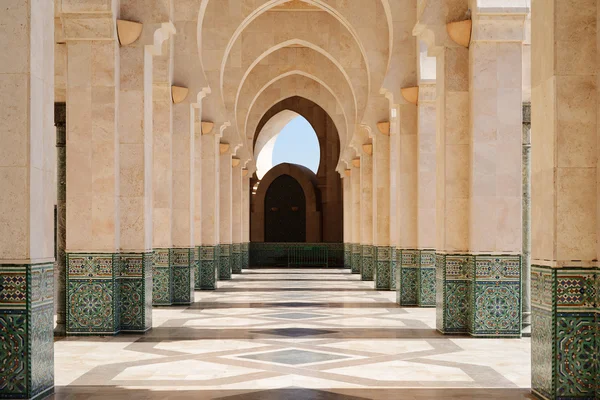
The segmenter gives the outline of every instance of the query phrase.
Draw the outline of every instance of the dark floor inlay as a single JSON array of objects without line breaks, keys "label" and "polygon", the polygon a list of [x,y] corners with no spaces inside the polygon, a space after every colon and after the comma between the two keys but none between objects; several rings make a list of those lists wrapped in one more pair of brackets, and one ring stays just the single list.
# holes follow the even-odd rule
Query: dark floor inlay
[{"label": "dark floor inlay", "polygon": [[261,361],[282,364],[293,365],[297,365],[317,363],[327,361],[331,361],[344,359],[348,359],[349,357],[341,355],[324,353],[295,349],[287,349],[289,350],[284,350],[239,356],[237,357],[259,361]]},{"label": "dark floor inlay", "polygon": [[359,397],[334,393],[322,390],[318,390],[298,388],[286,388],[284,389],[279,389],[259,391],[251,393],[246,393],[238,395],[223,397],[219,400],[366,400],[369,398]]},{"label": "dark floor inlay", "polygon": [[337,333],[336,331],[315,329],[305,328],[281,328],[277,329],[256,331],[252,331],[252,333],[270,334],[274,335],[290,337],[299,337],[314,336]]}]

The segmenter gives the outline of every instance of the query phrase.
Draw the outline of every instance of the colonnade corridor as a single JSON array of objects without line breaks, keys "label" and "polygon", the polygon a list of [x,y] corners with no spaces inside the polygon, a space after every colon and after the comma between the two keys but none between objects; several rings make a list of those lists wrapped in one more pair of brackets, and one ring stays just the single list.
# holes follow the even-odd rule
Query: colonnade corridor
[{"label": "colonnade corridor", "polygon": [[123,335],[107,337],[68,337],[55,342],[56,389],[53,399],[209,399],[280,400],[405,399],[509,399],[532,398],[530,394],[530,339],[479,339],[466,336],[445,336],[435,331],[435,308],[402,308],[395,303],[395,291],[373,291],[372,282],[365,282],[347,269],[329,268],[261,268],[245,270],[228,281],[221,281],[217,291],[195,291],[195,303],[189,306],[153,308],[153,329],[145,335]]}]

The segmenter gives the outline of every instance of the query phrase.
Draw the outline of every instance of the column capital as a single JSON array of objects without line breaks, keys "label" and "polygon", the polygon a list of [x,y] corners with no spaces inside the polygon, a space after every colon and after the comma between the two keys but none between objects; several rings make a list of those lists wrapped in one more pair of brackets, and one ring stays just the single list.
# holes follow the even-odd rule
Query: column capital
[{"label": "column capital", "polygon": [[424,103],[434,103],[436,100],[436,81],[424,81],[419,83],[419,93],[418,102],[419,104]]},{"label": "column capital", "polygon": [[88,40],[115,40],[116,24],[112,11],[96,11],[98,12],[77,13],[79,12],[65,13],[61,14],[61,18],[63,30],[63,37],[64,41]]},{"label": "column capital", "polygon": [[523,42],[526,37],[525,23],[527,18],[528,8],[511,7],[493,8],[478,7],[473,12],[471,43],[481,41],[487,42],[491,41],[496,42]]}]

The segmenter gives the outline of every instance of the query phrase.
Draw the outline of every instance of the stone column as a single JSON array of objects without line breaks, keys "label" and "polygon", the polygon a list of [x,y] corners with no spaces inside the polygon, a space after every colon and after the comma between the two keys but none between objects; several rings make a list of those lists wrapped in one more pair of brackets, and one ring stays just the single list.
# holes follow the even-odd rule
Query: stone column
[{"label": "stone column", "polygon": [[242,269],[246,269],[249,268],[249,253],[250,231],[250,175],[248,169],[242,169],[242,201],[241,218],[242,232],[241,236],[242,244]]},{"label": "stone column", "polygon": [[219,242],[220,249],[219,274],[219,280],[229,280],[232,276],[231,255],[232,239],[232,154],[228,144],[227,149],[220,152],[219,165]]},{"label": "stone column", "polygon": [[[120,311],[121,329],[129,331],[142,332],[152,328],[152,314],[151,305],[146,300],[148,294],[153,293],[153,302],[157,301],[156,295],[166,294],[170,297],[164,303],[170,304],[172,293],[165,285],[161,287],[153,273],[152,251],[153,245],[153,108],[153,46],[145,45],[154,43],[155,28],[150,24],[146,24],[139,39],[132,44],[120,47],[120,87],[118,108],[119,152],[120,169],[119,174],[120,254],[122,268],[120,276],[117,280],[120,284],[120,294],[122,307]],[[120,1],[121,18],[132,19],[138,16],[135,12],[140,3],[136,0]]]},{"label": "stone column", "polygon": [[231,228],[231,238],[232,242],[231,255],[231,265],[232,273],[237,274],[242,273],[242,250],[241,246],[242,238],[242,209],[242,168],[240,158],[233,158],[231,166],[232,172],[232,187],[231,191],[232,195],[232,209],[231,213],[232,217]]},{"label": "stone column", "polygon": [[55,336],[64,336],[66,332],[66,255],[65,251],[66,247],[66,103],[55,103],[54,112],[54,116],[56,131],[56,158],[57,182],[56,219],[55,251],[56,259],[54,270],[54,279],[55,289],[54,296],[55,302],[56,324],[54,331]]},{"label": "stone column", "polygon": [[173,243],[171,261],[173,276],[173,304],[189,304],[194,302],[195,270],[196,265],[195,256],[195,228],[194,224],[195,180],[194,160],[195,154],[195,135],[194,126],[190,127],[190,118],[191,106],[185,103],[172,105],[173,113],[173,229],[172,235]]},{"label": "stone column", "polygon": [[213,127],[212,131],[201,136],[201,148],[202,155],[201,160],[202,188],[201,192],[202,212],[202,246],[200,254],[201,264],[201,290],[213,290],[217,288],[217,283],[219,267],[219,178],[219,146],[220,136],[217,129]]},{"label": "stone column", "polygon": [[373,138],[373,204],[375,216],[373,220],[374,248],[375,252],[374,269],[374,286],[376,290],[390,290],[394,277],[391,273],[390,220],[390,137],[383,134],[376,129],[374,129],[375,134]]},{"label": "stone column", "polygon": [[390,124],[389,137],[390,157],[390,189],[389,193],[390,197],[390,257],[391,261],[390,272],[391,277],[390,284],[390,290],[397,290],[400,255],[401,255],[400,244],[399,213],[398,205],[399,191],[398,187],[399,175],[399,156],[400,152],[399,143],[399,105],[394,105],[390,110]]},{"label": "stone column", "polygon": [[373,155],[366,153],[362,148],[360,162],[360,183],[361,197],[360,202],[361,234],[360,238],[361,250],[361,280],[366,281],[373,281],[374,277],[374,266],[373,225],[374,206],[373,197]]},{"label": "stone column", "polygon": [[437,62],[436,107],[437,111],[436,148],[436,295],[440,306],[436,308],[436,328],[443,333],[463,332],[467,329],[468,315],[467,295],[469,284],[468,280],[473,259],[466,254],[468,250],[469,158],[470,147],[469,132],[469,84],[468,67],[469,53],[466,48],[455,45],[451,47],[442,47],[437,54]]},{"label": "stone column", "polygon": [[351,268],[352,262],[352,206],[353,208],[352,200],[352,196],[351,169],[346,169],[342,177],[343,183],[343,213],[344,217],[343,221],[344,227],[343,226],[344,238],[344,268]]},{"label": "stone column", "polygon": [[[360,165],[353,164],[353,167],[351,171],[351,182],[352,204],[352,259],[351,272],[354,274],[359,274],[362,268],[361,251],[361,180]],[[357,160],[353,160],[354,163]]]},{"label": "stone column", "polygon": [[152,267],[153,277],[153,305],[167,306],[174,304],[174,272],[173,268],[175,253],[173,246],[174,226],[174,191],[177,186],[174,182],[174,149],[173,108],[171,97],[170,67],[168,62],[170,47],[166,41],[163,45],[163,55],[154,58],[157,71],[153,71],[153,116],[153,171],[153,263]]},{"label": "stone column", "polygon": [[599,376],[597,359],[598,349],[598,284],[600,277],[598,266],[598,97],[597,65],[598,47],[598,1],[574,2],[533,0],[532,5],[532,129],[531,133],[532,153],[532,203],[531,290],[532,318],[532,388],[534,393],[543,399],[599,398],[598,388]]},{"label": "stone column", "polygon": [[421,307],[435,307],[435,245],[436,223],[436,105],[435,101],[436,91],[435,83],[427,82],[420,82],[419,87],[417,148],[417,195],[418,199],[417,222],[417,246],[419,253],[419,269],[418,282],[417,305]]},{"label": "stone column", "polygon": [[[470,158],[471,170],[469,182],[469,252],[475,267],[469,277],[471,281],[471,295],[465,300],[472,308],[469,312],[468,333],[473,336],[484,336],[521,337],[521,288],[522,210],[522,45],[524,38],[527,9],[515,9],[499,11],[496,7],[485,8],[481,4],[473,13],[473,30],[469,52],[470,106]],[[490,309],[490,304],[502,304],[502,308]]]},{"label": "stone column", "polygon": [[417,245],[417,214],[418,210],[417,179],[418,174],[417,157],[418,150],[417,143],[417,107],[413,104],[404,101],[399,108],[399,131],[398,135],[399,157],[398,161],[399,166],[397,186],[398,190],[398,225],[395,229],[399,229],[398,237],[400,246],[400,262],[397,267],[397,284],[396,288],[398,304],[405,306],[414,306],[418,304],[419,273],[420,260]]},{"label": "stone column", "polygon": [[54,386],[54,355],[53,351],[54,305],[53,269],[54,259],[53,222],[55,198],[55,135],[53,110],[54,106],[54,2],[15,1],[3,3],[0,18],[2,29],[0,44],[4,54],[0,63],[0,98],[2,102],[0,117],[2,121],[0,153],[0,238],[0,280],[2,287],[0,294],[0,338],[2,358],[0,362],[0,398],[42,398],[52,394]]},{"label": "stone column", "polygon": [[[120,332],[119,310],[114,308],[120,301],[118,276],[120,236],[119,203],[119,132],[117,128],[117,110],[120,81],[118,74],[119,46],[115,33],[115,22],[110,2],[95,11],[91,4],[89,9],[74,0],[62,1],[62,20],[67,48],[67,101],[66,185],[68,189],[66,193],[67,313],[67,334],[103,334],[112,335]],[[82,307],[89,303],[93,307]]]},{"label": "stone column", "polygon": [[522,224],[522,268],[521,273],[522,295],[522,309],[523,317],[522,330],[524,335],[531,336],[531,103],[523,103],[523,124],[522,147],[522,207],[523,213]]}]

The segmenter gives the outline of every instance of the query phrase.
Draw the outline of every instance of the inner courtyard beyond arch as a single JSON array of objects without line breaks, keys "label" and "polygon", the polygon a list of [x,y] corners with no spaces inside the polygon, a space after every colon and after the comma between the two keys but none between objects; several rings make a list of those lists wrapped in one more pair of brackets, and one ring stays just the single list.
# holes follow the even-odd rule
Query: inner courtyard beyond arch
[{"label": "inner courtyard beyond arch", "polygon": [[[598,59],[600,4],[593,0],[0,0],[0,399],[304,399],[308,400],[401,399],[600,399],[600,340]],[[274,141],[286,125],[298,118],[311,128],[317,154],[314,170],[291,160],[272,166]]]}]

